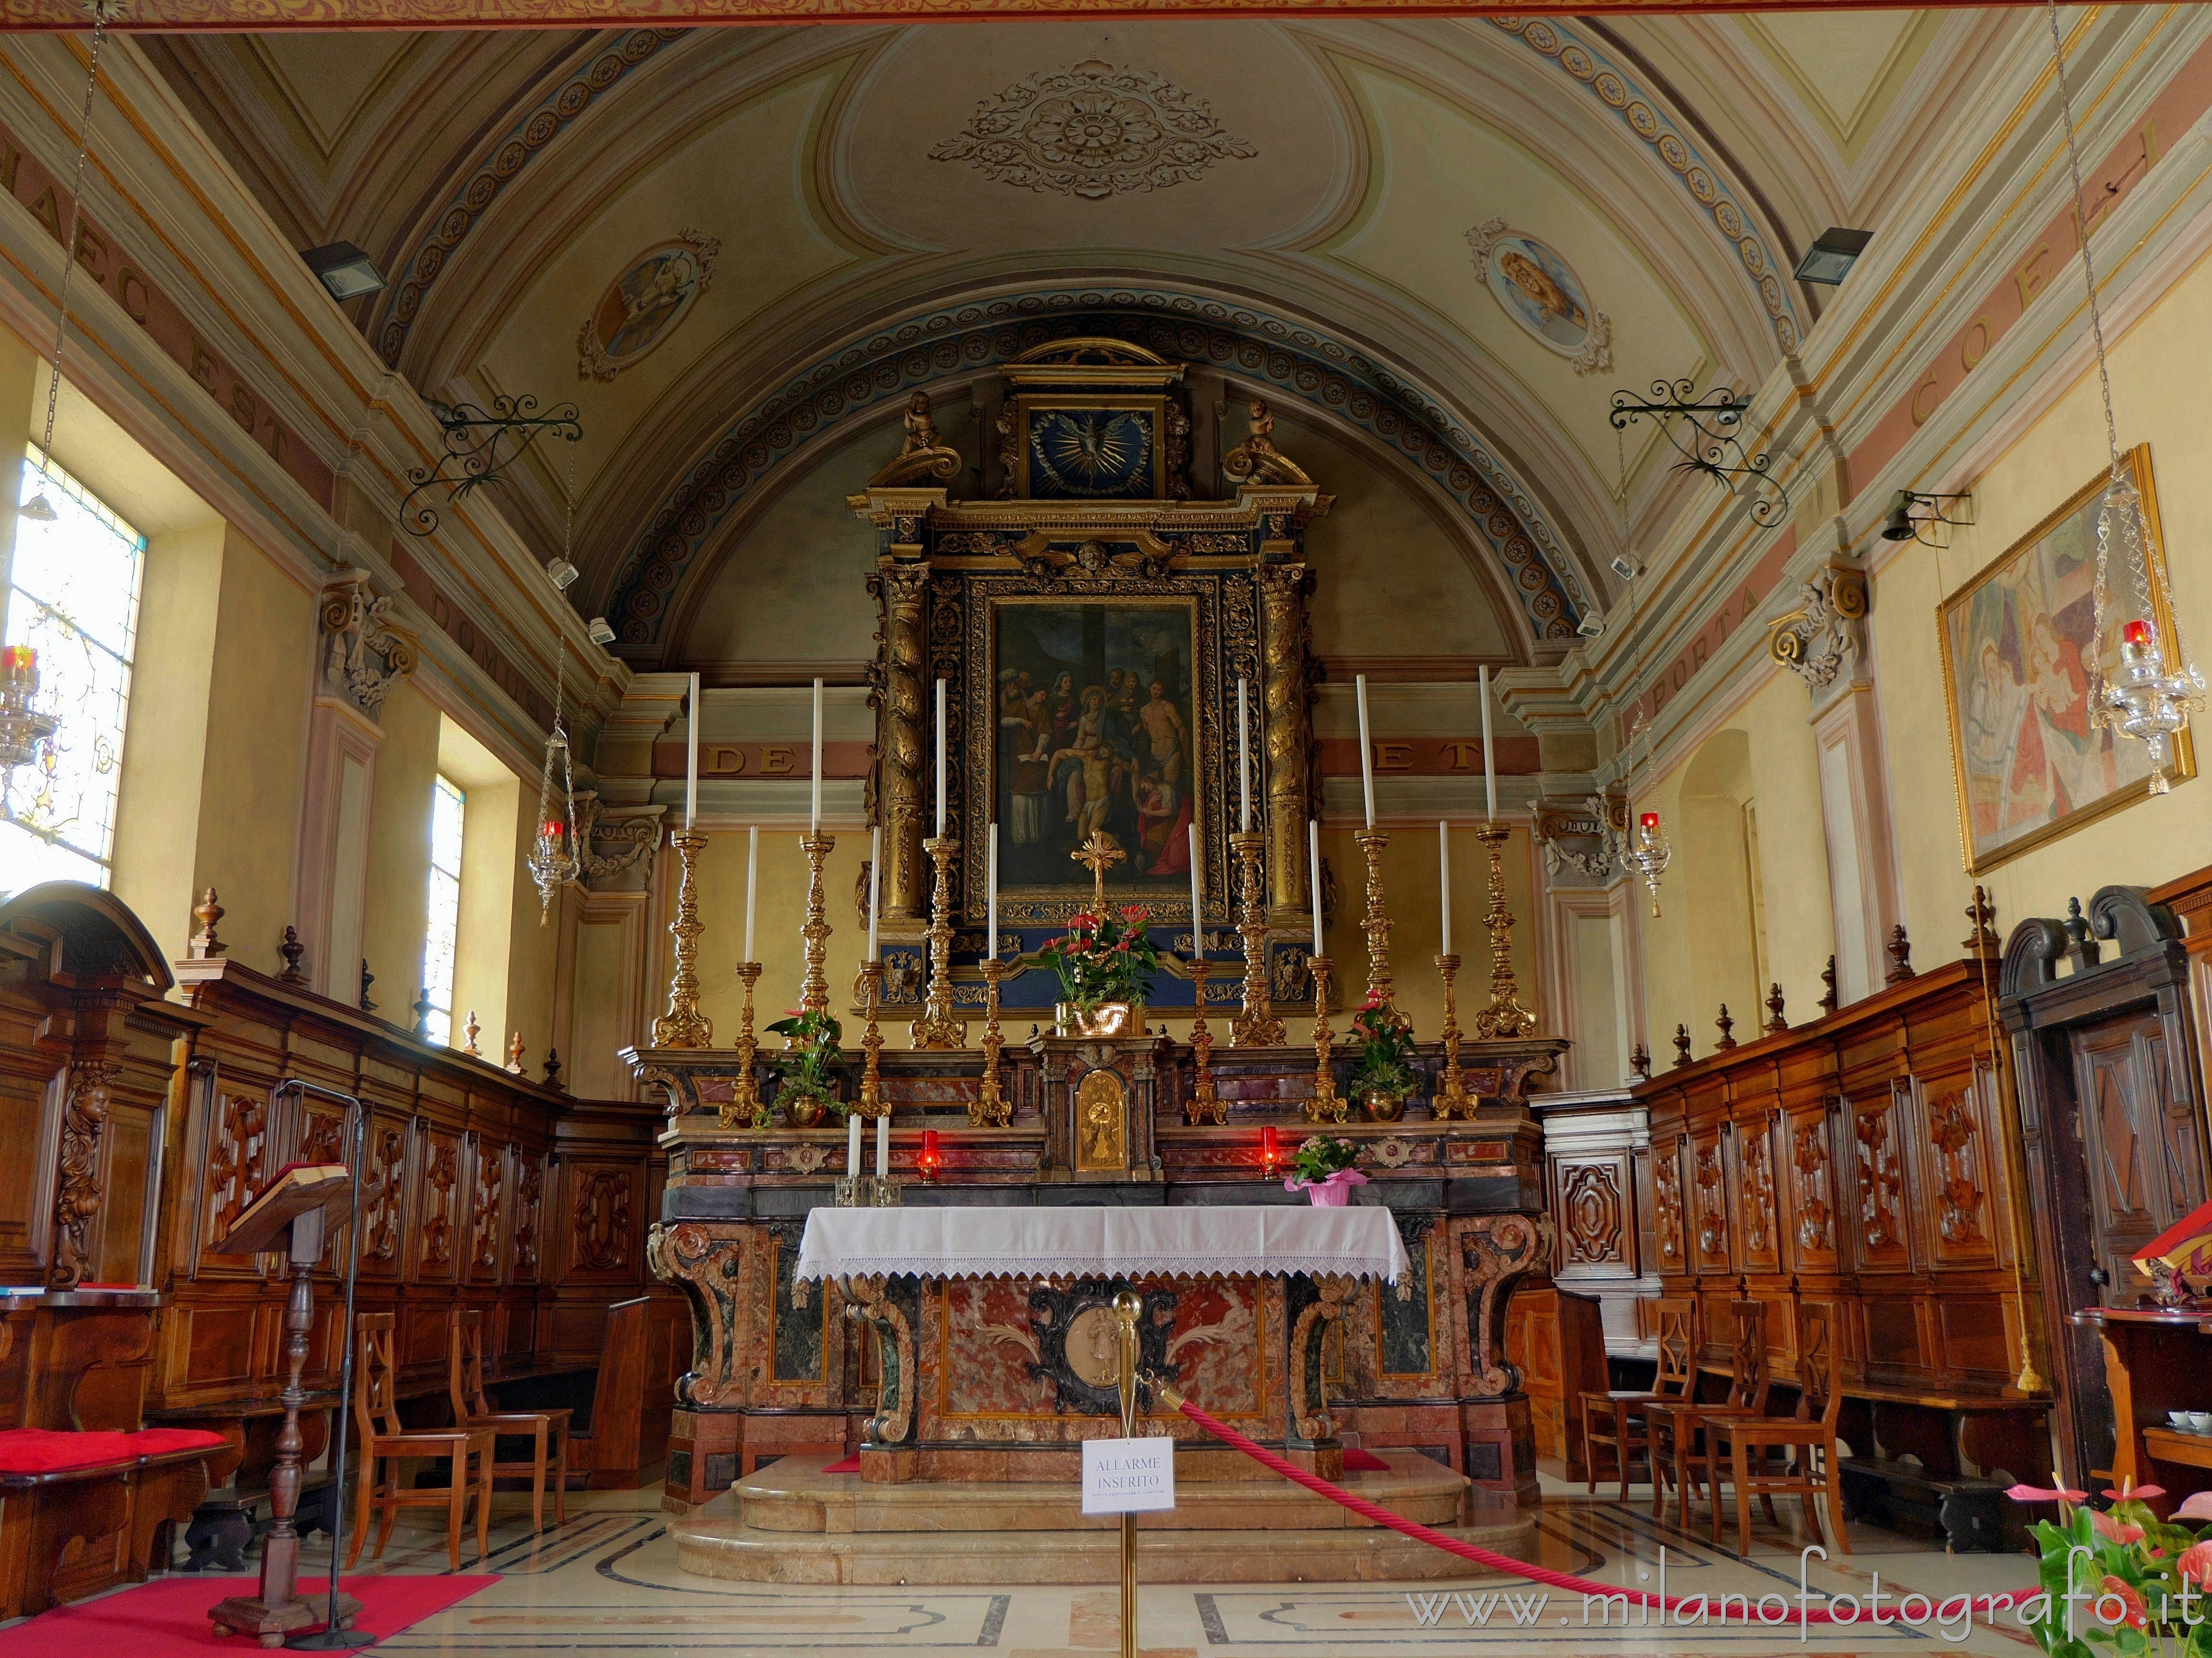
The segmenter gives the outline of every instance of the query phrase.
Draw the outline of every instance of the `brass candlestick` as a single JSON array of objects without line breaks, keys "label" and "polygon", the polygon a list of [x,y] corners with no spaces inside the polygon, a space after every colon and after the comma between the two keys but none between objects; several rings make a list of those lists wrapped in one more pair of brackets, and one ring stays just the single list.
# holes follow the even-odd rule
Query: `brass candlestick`
[{"label": "brass candlestick", "polygon": [[1477,1102],[1467,1094],[1459,1060],[1462,1033],[1456,1021],[1455,977],[1462,959],[1455,953],[1437,954],[1435,960],[1443,981],[1444,1011],[1442,1039],[1446,1057],[1441,1087],[1434,1105],[1437,1116],[1448,1121],[1459,1117],[1474,1119]]},{"label": "brass candlestick", "polygon": [[[1186,1123],[1195,1125],[1210,1121],[1217,1125],[1226,1124],[1226,1105],[1219,1097],[1210,1071],[1210,1051],[1213,1041],[1206,1021],[1206,983],[1212,966],[1202,954],[1194,953],[1188,966],[1194,984],[1195,1009],[1191,1039],[1196,1073],[1194,1089],[1185,1108]],[[1194,928],[1194,943],[1202,949],[1203,932]]]},{"label": "brass candlestick", "polygon": [[985,1030],[981,1044],[985,1060],[980,1096],[969,1106],[970,1126],[1006,1126],[1011,1122],[1012,1105],[1003,1097],[1000,1076],[1000,1057],[1004,1044],[1000,1025],[1000,987],[1005,964],[995,959],[987,959],[981,965],[987,984],[987,1015]]},{"label": "brass candlestick", "polygon": [[761,1126],[762,1107],[755,1071],[757,1047],[755,1032],[755,985],[763,969],[760,962],[740,962],[735,969],[743,986],[740,1033],[738,1046],[739,1067],[731,1100],[721,1106],[719,1114],[720,1125],[726,1128],[744,1125]]},{"label": "brass candlestick", "polygon": [[864,1071],[855,1113],[870,1121],[886,1113],[881,1094],[879,1056],[883,1043],[878,1020],[879,1000],[884,978],[884,967],[880,959],[864,962],[861,971],[865,984],[866,1025],[862,1045],[865,1053]]},{"label": "brass candlestick", "polygon": [[1231,1045],[1247,1047],[1282,1045],[1285,1039],[1285,1023],[1273,1014],[1267,957],[1267,921],[1261,881],[1261,860],[1265,837],[1258,832],[1240,832],[1229,838],[1239,866],[1238,930],[1243,942],[1245,962],[1242,1013],[1231,1022]]},{"label": "brass candlestick", "polygon": [[1369,827],[1355,832],[1354,838],[1364,855],[1367,870],[1364,915],[1361,928],[1366,936],[1368,954],[1367,1000],[1376,1006],[1392,1003],[1394,996],[1389,959],[1389,935],[1393,925],[1387,914],[1380,864],[1381,854],[1389,843],[1388,833]]},{"label": "brass candlestick", "polygon": [[960,845],[957,838],[940,834],[922,843],[933,861],[935,872],[931,923],[927,933],[931,955],[931,976],[923,1014],[909,1024],[909,1045],[915,1049],[946,1050],[965,1048],[967,1023],[953,1017],[951,976],[951,926],[950,914],[950,887],[951,862]]},{"label": "brass candlestick", "polygon": [[1514,1039],[1535,1033],[1536,1015],[1520,1006],[1510,953],[1510,934],[1516,920],[1506,904],[1501,850],[1510,834],[1510,827],[1493,821],[1486,821],[1474,832],[1488,850],[1490,905],[1483,922],[1490,934],[1492,959],[1491,1004],[1475,1015],[1478,1035],[1484,1039]]},{"label": "brass candlestick", "polygon": [[1327,956],[1315,955],[1309,960],[1315,983],[1316,1010],[1313,1039],[1316,1058],[1315,1094],[1306,1108],[1307,1121],[1346,1121],[1349,1102],[1337,1094],[1333,1075],[1333,1033],[1328,1021],[1332,964]]},{"label": "brass candlestick", "polygon": [[671,843],[679,854],[682,866],[676,918],[668,927],[675,940],[675,966],[670,986],[668,1012],[653,1021],[653,1043],[659,1047],[696,1049],[711,1046],[711,1021],[698,1010],[699,985],[696,972],[697,940],[704,927],[698,917],[695,869],[696,856],[707,843],[706,836],[690,829],[672,836]]},{"label": "brass candlestick", "polygon": [[[824,967],[827,942],[832,930],[826,919],[823,867],[826,857],[836,844],[834,837],[823,835],[817,831],[802,837],[800,844],[809,862],[810,877],[805,921],[802,928],[805,964],[800,1004],[802,1013],[828,1013],[829,996]],[[787,1051],[799,1045],[798,1037],[786,1038]]]}]

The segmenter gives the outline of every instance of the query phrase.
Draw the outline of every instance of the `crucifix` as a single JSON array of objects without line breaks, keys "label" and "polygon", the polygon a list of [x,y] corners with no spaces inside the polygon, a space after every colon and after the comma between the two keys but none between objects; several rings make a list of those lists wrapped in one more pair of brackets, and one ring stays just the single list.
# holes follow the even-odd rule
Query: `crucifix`
[{"label": "crucifix", "polygon": [[1094,895],[1093,913],[1103,917],[1104,911],[1103,886],[1107,869],[1125,860],[1127,856],[1111,835],[1102,831],[1094,832],[1083,846],[1070,854],[1071,859],[1089,868],[1094,876]]}]

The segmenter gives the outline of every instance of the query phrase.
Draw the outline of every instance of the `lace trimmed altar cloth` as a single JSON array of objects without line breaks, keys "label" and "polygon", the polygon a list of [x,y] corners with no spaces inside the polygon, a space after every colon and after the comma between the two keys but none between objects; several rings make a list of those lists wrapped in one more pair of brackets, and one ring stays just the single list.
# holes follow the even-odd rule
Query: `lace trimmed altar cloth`
[{"label": "lace trimmed altar cloth", "polygon": [[909,1276],[945,1278],[1090,1276],[1202,1277],[1302,1274],[1400,1282],[1411,1265],[1391,1210],[1379,1206],[1334,1208],[1255,1205],[1166,1208],[1072,1207],[816,1208],[809,1214],[793,1277],[801,1280]]}]

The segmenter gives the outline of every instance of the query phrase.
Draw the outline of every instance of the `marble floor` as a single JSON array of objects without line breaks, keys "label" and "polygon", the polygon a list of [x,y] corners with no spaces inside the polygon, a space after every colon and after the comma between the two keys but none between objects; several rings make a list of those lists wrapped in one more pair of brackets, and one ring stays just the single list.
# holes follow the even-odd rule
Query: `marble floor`
[{"label": "marble floor", "polygon": [[[1119,1591],[1095,1587],[978,1586],[873,1588],[757,1586],[688,1577],[678,1570],[654,1490],[572,1495],[566,1524],[532,1537],[526,1498],[498,1498],[489,1561],[465,1559],[463,1571],[497,1573],[498,1582],[377,1649],[422,1655],[629,1652],[736,1658],[812,1652],[890,1654],[983,1649],[1011,1658],[1087,1658],[1119,1650]],[[1550,1593],[1520,1578],[1476,1574],[1420,1584],[1153,1585],[1140,1591],[1141,1649],[1152,1658],[1196,1658],[1202,1654],[1370,1658],[1395,1655],[1539,1651],[1552,1658],[1630,1654],[1771,1654],[1797,1649],[1814,1655],[2029,1654],[2034,1641],[2008,1618],[1938,1625],[1823,1631],[1728,1622],[1663,1627],[1656,1621],[1604,1628],[1576,1595]],[[1655,1588],[1662,1556],[1671,1595],[1796,1594],[1802,1518],[1782,1504],[1779,1527],[1759,1523],[1749,1557],[1650,1518],[1648,1490],[1633,1487],[1630,1504],[1549,1482],[1540,1525],[1544,1564],[1604,1582]],[[1852,1557],[1808,1563],[1813,1590],[1867,1595],[1877,1574],[1884,1596],[1990,1594],[2033,1583],[2027,1557],[1944,1554],[1941,1547],[1862,1526],[1851,1530]],[[426,1515],[404,1515],[378,1571],[447,1571],[441,1530]],[[310,1569],[327,1570],[326,1539],[309,1539]]]}]

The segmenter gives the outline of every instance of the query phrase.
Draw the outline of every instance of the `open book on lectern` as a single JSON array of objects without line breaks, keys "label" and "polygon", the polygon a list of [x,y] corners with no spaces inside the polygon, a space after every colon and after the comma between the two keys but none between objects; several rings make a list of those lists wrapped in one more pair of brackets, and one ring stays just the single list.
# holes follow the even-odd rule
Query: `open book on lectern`
[{"label": "open book on lectern", "polygon": [[252,1254],[285,1247],[284,1230],[300,1216],[318,1210],[332,1218],[343,1218],[349,1210],[351,1172],[348,1165],[294,1163],[282,1167],[258,1197],[241,1212],[211,1253],[227,1255]]}]

